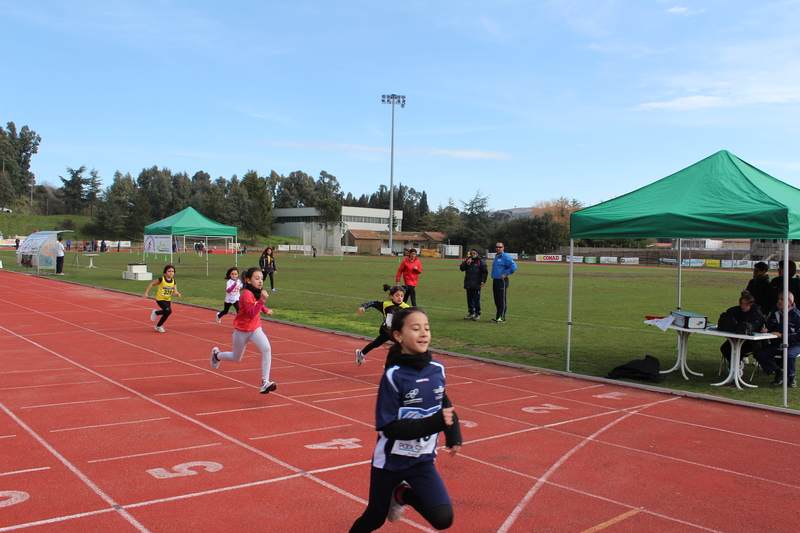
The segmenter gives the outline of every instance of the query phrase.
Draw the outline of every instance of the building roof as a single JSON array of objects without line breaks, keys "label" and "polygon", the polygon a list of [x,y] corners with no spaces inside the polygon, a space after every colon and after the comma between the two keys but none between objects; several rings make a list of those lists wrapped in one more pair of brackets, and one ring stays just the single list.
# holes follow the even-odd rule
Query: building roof
[{"label": "building roof", "polygon": [[433,240],[437,242],[443,242],[447,239],[447,235],[443,233],[439,232],[426,232],[426,236],[427,235]]},{"label": "building roof", "polygon": [[356,239],[365,240],[381,240],[381,237],[377,235],[375,231],[371,230],[365,230],[351,229],[347,231]]}]

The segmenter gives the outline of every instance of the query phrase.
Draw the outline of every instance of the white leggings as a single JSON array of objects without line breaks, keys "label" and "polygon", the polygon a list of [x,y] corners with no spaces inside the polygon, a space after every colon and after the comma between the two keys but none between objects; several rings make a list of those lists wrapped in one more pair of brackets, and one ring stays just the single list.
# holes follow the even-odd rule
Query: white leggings
[{"label": "white leggings", "polygon": [[234,329],[233,338],[233,352],[221,352],[216,356],[220,360],[238,362],[242,361],[248,340],[251,341],[261,351],[262,380],[269,382],[271,366],[271,346],[268,338],[260,327],[251,332]]}]

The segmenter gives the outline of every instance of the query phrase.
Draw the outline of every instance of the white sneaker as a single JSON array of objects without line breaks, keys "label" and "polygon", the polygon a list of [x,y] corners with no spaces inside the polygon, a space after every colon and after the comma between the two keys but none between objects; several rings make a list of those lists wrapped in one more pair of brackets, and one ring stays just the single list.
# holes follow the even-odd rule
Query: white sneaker
[{"label": "white sneaker", "polygon": [[272,391],[276,390],[277,386],[275,382],[268,382],[264,381],[261,386],[260,389],[260,393],[263,394],[267,394]]},{"label": "white sneaker", "polygon": [[211,351],[211,355],[210,362],[211,367],[215,369],[219,369],[220,361],[217,356],[220,352],[219,348],[218,347],[214,347]]},{"label": "white sneaker", "polygon": [[154,328],[156,332],[164,333],[166,332],[165,328],[164,328],[160,326],[155,326]]},{"label": "white sneaker", "polygon": [[394,523],[400,520],[405,510],[406,505],[397,502],[396,497],[396,493],[402,488],[411,487],[403,480],[392,492],[390,505],[390,509],[388,513],[387,518],[390,523]]},{"label": "white sneaker", "polygon": [[359,366],[366,360],[366,356],[362,353],[362,350],[358,349],[356,350],[355,351],[355,363],[358,367]]},{"label": "white sneaker", "polygon": [[272,290],[271,288],[271,292],[277,292],[277,289],[273,288]]},{"label": "white sneaker", "polygon": [[215,319],[217,324],[221,324],[222,319],[221,318],[218,313],[217,315],[216,313],[216,319]]},{"label": "white sneaker", "polygon": [[152,310],[150,316],[150,320],[151,322],[155,321],[156,317],[157,317],[156,312],[157,312],[156,310]]}]

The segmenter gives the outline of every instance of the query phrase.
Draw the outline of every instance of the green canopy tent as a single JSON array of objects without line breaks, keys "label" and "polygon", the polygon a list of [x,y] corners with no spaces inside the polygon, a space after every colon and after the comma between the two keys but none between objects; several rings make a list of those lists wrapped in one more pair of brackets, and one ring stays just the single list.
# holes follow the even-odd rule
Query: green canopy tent
[{"label": "green canopy tent", "polygon": [[[788,258],[788,244],[790,239],[800,239],[800,190],[776,179],[726,151],[722,150],[682,170],[644,187],[606,202],[573,213],[570,218],[571,257],[575,238],[668,238],[679,239],[702,237],[719,238],[784,239],[784,258]],[[567,371],[569,366],[572,318],[573,265],[570,259],[568,318]],[[678,287],[678,308],[680,308],[680,258],[679,254]],[[784,276],[784,292],[788,292],[788,276]],[[784,379],[784,403],[786,403],[786,392]]]},{"label": "green canopy tent", "polygon": [[[144,227],[145,239],[149,235],[183,236],[183,245],[185,250],[186,237],[193,237],[203,239],[207,250],[208,246],[208,237],[222,237],[226,243],[226,250],[229,239],[232,245],[231,247],[235,252],[238,234],[238,227],[228,226],[211,220],[201,214],[191,207],[187,208],[171,216]],[[173,249],[171,245],[169,249],[171,263]],[[208,257],[206,253],[207,273],[208,275]],[[238,266],[238,254],[236,261]]]}]

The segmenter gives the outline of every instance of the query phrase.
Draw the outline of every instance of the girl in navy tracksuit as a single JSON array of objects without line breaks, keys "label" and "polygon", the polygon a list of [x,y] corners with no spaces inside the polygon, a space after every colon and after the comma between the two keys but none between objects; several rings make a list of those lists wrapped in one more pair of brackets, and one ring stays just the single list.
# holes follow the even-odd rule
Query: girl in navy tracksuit
[{"label": "girl in navy tracksuit", "polygon": [[372,460],[368,507],[350,528],[350,533],[364,533],[374,531],[382,526],[387,517],[391,523],[399,520],[406,505],[410,505],[437,530],[448,529],[453,523],[452,502],[434,464],[439,433],[445,431],[446,447],[453,457],[460,449],[462,442],[458,419],[445,392],[445,370],[442,364],[433,360],[428,349],[431,336],[426,312],[419,307],[398,310],[394,315],[391,328],[392,339],[397,343],[390,348],[388,362],[379,386],[376,409],[376,426],[378,437]]}]

